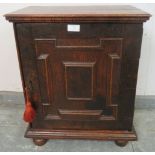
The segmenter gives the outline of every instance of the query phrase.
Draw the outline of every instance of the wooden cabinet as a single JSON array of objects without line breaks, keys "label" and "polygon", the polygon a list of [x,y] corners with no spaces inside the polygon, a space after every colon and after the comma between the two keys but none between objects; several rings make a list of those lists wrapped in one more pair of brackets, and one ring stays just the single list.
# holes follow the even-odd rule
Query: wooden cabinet
[{"label": "wooden cabinet", "polygon": [[47,139],[64,138],[94,139],[113,140],[119,145],[125,145],[128,141],[137,139],[133,126],[134,105],[137,77],[143,27],[143,22],[149,19],[150,15],[145,12],[130,6],[83,6],[79,7],[71,6],[69,7],[66,6],[62,7],[30,7],[5,15],[6,19],[13,22],[17,47],[19,61],[23,86],[29,88],[33,105],[37,112],[36,118],[29,126],[26,132],[25,137],[34,139],[35,144],[40,145],[44,144]]}]

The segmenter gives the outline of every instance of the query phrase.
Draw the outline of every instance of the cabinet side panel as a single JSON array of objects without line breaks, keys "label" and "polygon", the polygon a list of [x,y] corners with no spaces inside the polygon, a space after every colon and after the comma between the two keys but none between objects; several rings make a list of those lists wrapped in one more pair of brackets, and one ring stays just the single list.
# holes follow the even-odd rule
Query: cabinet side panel
[{"label": "cabinet side panel", "polygon": [[[38,110],[37,114],[41,113],[38,111],[42,109],[40,107],[39,109],[40,98],[40,94],[39,89],[37,72],[35,59],[34,44],[31,34],[31,24],[30,24],[19,23],[15,25],[15,30],[16,38],[18,49],[18,53],[20,65],[21,74],[24,88],[27,87],[29,90],[30,97],[32,101],[34,107]],[[39,119],[39,115],[35,118]],[[37,121],[36,119],[34,122],[34,124],[36,120]]]},{"label": "cabinet side panel", "polygon": [[[19,46],[18,34],[17,30],[16,25],[17,24],[13,23],[14,33],[16,43],[16,47],[18,58],[19,66],[20,70],[20,74],[22,82],[23,92],[24,92],[25,85],[23,72],[22,67],[23,69],[22,65],[22,62],[20,52],[20,47],[19,49],[20,44]],[[24,95],[25,97],[25,92]]]},{"label": "cabinet side panel", "polygon": [[143,29],[142,24],[125,24],[124,27],[124,38],[123,51],[121,67],[121,75],[120,82],[121,80],[120,87],[120,110],[119,115],[120,119],[124,125],[124,127],[130,130],[132,129],[133,122],[134,108],[135,97],[136,93],[137,77],[139,61],[140,56],[141,44]]}]

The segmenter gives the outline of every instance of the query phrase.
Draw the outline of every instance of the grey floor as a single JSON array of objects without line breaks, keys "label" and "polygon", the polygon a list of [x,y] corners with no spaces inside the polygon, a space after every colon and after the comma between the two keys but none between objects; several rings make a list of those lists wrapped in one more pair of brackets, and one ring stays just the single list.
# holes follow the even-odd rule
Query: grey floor
[{"label": "grey floor", "polygon": [[4,101],[0,103],[0,151],[14,151],[12,152],[19,151],[56,151],[54,152],[60,151],[58,152],[67,151],[67,152],[74,151],[82,151],[80,152],[87,151],[93,151],[91,152],[99,151],[116,152],[123,151],[127,152],[140,151],[155,151],[155,109],[153,108],[148,108],[148,106],[145,107],[147,108],[136,108],[135,112],[134,123],[138,136],[138,141],[134,142],[129,142],[127,146],[123,147],[120,147],[116,146],[114,142],[102,141],[79,140],[51,140],[46,143],[46,145],[40,147],[34,145],[31,139],[27,139],[23,137],[27,124],[23,122],[22,117],[24,106],[23,104],[15,103],[17,104],[10,102],[5,103]]}]

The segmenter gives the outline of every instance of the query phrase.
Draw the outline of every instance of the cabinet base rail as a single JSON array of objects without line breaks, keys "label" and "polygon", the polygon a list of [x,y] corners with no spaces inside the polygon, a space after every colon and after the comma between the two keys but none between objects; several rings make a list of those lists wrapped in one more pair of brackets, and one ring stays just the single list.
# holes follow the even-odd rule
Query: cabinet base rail
[{"label": "cabinet base rail", "polygon": [[100,140],[115,141],[115,143],[119,146],[125,146],[128,142],[129,141],[133,141],[137,140],[137,137],[134,127],[132,131],[122,130],[66,130],[57,130],[51,129],[53,130],[37,129],[33,129],[29,127],[28,127],[26,131],[25,136],[27,138],[32,138],[34,143],[39,146],[43,145],[46,143],[48,139],[83,139],[96,140]]}]

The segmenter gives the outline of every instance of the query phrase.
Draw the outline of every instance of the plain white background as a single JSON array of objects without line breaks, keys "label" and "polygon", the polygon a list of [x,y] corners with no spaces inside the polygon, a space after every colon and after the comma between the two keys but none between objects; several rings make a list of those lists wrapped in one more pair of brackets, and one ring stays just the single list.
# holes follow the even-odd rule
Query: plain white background
[{"label": "plain white background", "polygon": [[[5,14],[27,6],[38,5],[57,5],[55,4],[0,4],[0,91],[22,91],[22,86],[20,76],[19,67],[17,58],[15,41],[14,37],[13,28],[12,24],[5,20],[6,19],[2,16]],[[155,63],[155,4],[146,4],[142,3],[144,4],[128,4],[131,5],[136,6],[136,7],[144,10],[151,14],[152,16],[149,21],[145,22],[143,28],[144,28],[142,44],[141,55],[139,69],[138,76],[137,91],[137,95],[155,95]],[[95,5],[93,4],[81,4],[83,5]],[[68,4],[60,4],[63,5],[70,5]],[[75,5],[80,5],[80,4],[73,4]],[[106,4],[101,4],[104,5]]]}]

